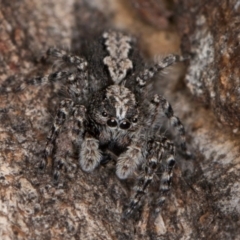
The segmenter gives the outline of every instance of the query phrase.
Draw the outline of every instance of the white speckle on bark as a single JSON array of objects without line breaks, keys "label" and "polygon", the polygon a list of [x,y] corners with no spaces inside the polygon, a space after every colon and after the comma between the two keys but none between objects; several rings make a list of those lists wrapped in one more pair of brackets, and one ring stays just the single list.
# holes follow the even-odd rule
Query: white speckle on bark
[{"label": "white speckle on bark", "polygon": [[231,212],[235,212],[238,214],[240,214],[240,197],[239,199],[240,193],[240,183],[238,182],[236,182],[231,188],[229,193],[230,194],[221,199],[220,200],[218,203],[219,208],[224,212],[228,213]]},{"label": "white speckle on bark", "polygon": [[155,223],[154,223],[156,227],[156,232],[160,235],[162,235],[166,233],[167,231],[165,224],[161,215],[162,214],[159,214],[155,221]]},{"label": "white speckle on bark", "polygon": [[203,89],[205,85],[210,90],[210,97],[213,98],[216,96],[213,90],[213,81],[215,77],[215,73],[213,71],[209,71],[208,68],[211,63],[213,63],[214,59],[213,37],[204,24],[205,24],[206,20],[203,15],[197,19],[196,24],[198,26],[197,30],[193,34],[191,38],[191,45],[192,47],[191,52],[194,56],[190,64],[186,78],[187,84],[191,92],[195,95],[200,96],[203,94]]}]

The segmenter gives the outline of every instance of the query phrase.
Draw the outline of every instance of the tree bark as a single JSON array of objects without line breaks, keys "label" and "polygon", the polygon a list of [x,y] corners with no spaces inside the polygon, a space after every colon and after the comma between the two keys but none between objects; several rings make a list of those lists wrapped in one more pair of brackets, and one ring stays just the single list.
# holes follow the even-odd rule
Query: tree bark
[{"label": "tree bark", "polygon": [[215,0],[210,2],[206,1],[197,2],[190,0],[176,0],[178,27],[179,33],[182,39],[182,45],[183,51],[191,52],[192,59],[187,72],[186,79],[187,84],[192,94],[205,103],[210,105],[215,115],[223,124],[231,127],[231,129],[237,131],[240,123],[240,100],[239,77],[240,52],[239,39],[240,8],[239,1],[235,0],[227,1],[228,0],[219,1]]},{"label": "tree bark", "polygon": [[[160,31],[140,21],[132,12],[131,6],[122,1],[100,0],[86,1],[26,0],[12,1],[2,0],[0,11],[1,26],[0,31],[0,82],[1,86],[0,105],[0,231],[1,239],[121,239],[238,239],[240,232],[239,222],[240,210],[239,198],[240,194],[239,172],[240,164],[238,136],[230,132],[217,122],[211,109],[207,109],[195,101],[195,94],[190,85],[189,73],[186,84],[191,87],[190,93],[182,80],[184,77],[180,67],[169,71],[168,78],[160,79],[159,86],[164,96],[171,102],[176,113],[182,120],[187,130],[188,145],[195,158],[187,161],[178,155],[178,164],[174,171],[174,177],[171,191],[160,213],[154,214],[150,204],[145,205],[141,214],[129,219],[122,219],[122,209],[129,201],[131,182],[126,181],[120,182],[115,175],[114,166],[102,166],[91,174],[84,173],[78,168],[71,178],[61,178],[59,183],[55,184],[49,171],[43,173],[38,170],[37,166],[51,126],[53,116],[59,100],[56,90],[58,86],[53,84],[42,87],[29,86],[24,91],[13,93],[9,91],[9,87],[15,86],[33,76],[43,75],[52,70],[50,64],[42,56],[49,46],[69,47],[73,52],[78,52],[84,39],[93,32],[99,32],[110,27],[120,28],[139,36],[140,45],[146,56],[151,57],[155,54],[177,52],[179,41],[170,23],[168,31]],[[188,18],[182,23],[185,35],[190,34],[186,30],[195,18]],[[175,5],[180,11],[186,2],[180,1]],[[191,9],[185,8],[183,14],[191,14]],[[196,63],[194,59],[189,62],[191,68]],[[205,71],[201,65],[197,65],[199,71]],[[184,36],[181,44],[186,44]],[[209,15],[204,16],[207,23]],[[222,9],[222,15],[227,13]],[[193,42],[187,43],[192,46]]]}]

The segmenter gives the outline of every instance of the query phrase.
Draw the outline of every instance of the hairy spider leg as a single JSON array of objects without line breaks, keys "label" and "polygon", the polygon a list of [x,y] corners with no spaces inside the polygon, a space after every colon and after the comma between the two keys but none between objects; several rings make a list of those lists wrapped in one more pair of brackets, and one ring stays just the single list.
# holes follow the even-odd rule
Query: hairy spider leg
[{"label": "hairy spider leg", "polygon": [[159,185],[160,195],[157,200],[156,203],[159,207],[160,206],[165,202],[166,195],[169,191],[171,186],[173,172],[173,168],[175,165],[175,147],[173,143],[166,138],[163,138],[162,142],[163,144],[164,152],[164,156],[162,160],[160,171],[161,175],[160,186]]},{"label": "hairy spider leg", "polygon": [[88,172],[90,172],[94,170],[100,163],[102,158],[102,154],[99,148],[99,140],[93,137],[88,133],[86,133],[82,142],[79,154],[79,163],[83,171]]},{"label": "hairy spider leg", "polygon": [[59,179],[60,173],[63,170],[70,173],[70,169],[76,169],[77,167],[75,163],[71,163],[69,159],[71,159],[70,154],[72,150],[72,144],[76,145],[74,146],[79,146],[82,142],[82,138],[84,131],[84,122],[86,119],[86,110],[84,106],[82,105],[75,105],[73,108],[70,119],[67,121],[67,125],[65,131],[60,133],[59,137],[56,140],[56,147],[58,147],[58,143],[61,146],[56,153],[53,159],[53,177],[56,182]]},{"label": "hairy spider leg", "polygon": [[141,144],[141,142],[144,143],[144,140],[141,141],[140,139],[135,139],[135,141],[132,141],[132,144],[128,146],[126,152],[122,153],[118,158],[116,166],[116,174],[119,178],[120,179],[125,179],[132,175],[139,165],[143,162],[144,158],[143,153],[143,144]]},{"label": "hairy spider leg", "polygon": [[26,82],[24,82],[19,86],[14,90],[16,91],[21,91],[25,89],[28,85],[42,86],[49,83],[58,81],[68,77],[73,74],[71,73],[73,72],[63,71],[57,71],[48,75],[35,77],[31,79],[26,80]]},{"label": "hairy spider leg", "polygon": [[174,115],[174,112],[170,104],[162,95],[156,94],[155,94],[151,102],[154,106],[155,104],[155,110],[156,114],[158,114],[162,111],[169,121],[171,125],[178,133],[180,137],[181,142],[180,145],[182,151],[187,158],[191,156],[192,155],[188,152],[186,144],[186,139],[185,130],[183,125],[178,117]]},{"label": "hairy spider leg", "polygon": [[[85,71],[87,67],[87,62],[84,58],[74,55],[67,53],[66,51],[57,49],[52,47],[47,50],[46,55],[49,57],[57,58],[63,61],[63,63],[72,65],[76,67],[79,72]],[[64,79],[68,78],[75,73],[76,73],[76,70],[71,70],[69,71],[55,71],[55,72],[48,75],[42,77],[40,76],[30,79],[23,83],[14,90],[16,91],[20,91],[24,89],[29,85],[44,85],[50,82],[55,82]]]},{"label": "hairy spider leg", "polygon": [[131,214],[134,210],[134,209],[138,208],[142,198],[146,193],[148,187],[152,181],[154,174],[155,173],[162,158],[164,149],[162,147],[160,143],[160,142],[153,140],[155,141],[148,141],[147,152],[146,160],[146,164],[144,167],[144,172],[143,174],[138,181],[138,186],[134,189],[135,191],[134,197],[132,199],[128,207],[124,213],[125,218],[126,217]]},{"label": "hairy spider leg", "polygon": [[66,52],[66,51],[51,47],[47,51],[47,56],[48,56],[60,59],[64,62],[68,64],[75,65],[78,70],[83,71],[85,70],[88,64],[86,60],[83,58],[76,55],[73,55]]},{"label": "hairy spider leg", "polygon": [[74,105],[74,103],[70,100],[65,99],[67,100],[62,100],[58,109],[57,112],[56,116],[55,116],[51,131],[48,137],[47,138],[47,143],[44,151],[44,155],[40,163],[40,168],[43,169],[46,167],[47,162],[46,162],[48,157],[51,155],[54,147],[54,143],[58,135],[60,130],[66,119],[69,115],[70,111]]},{"label": "hairy spider leg", "polygon": [[135,194],[130,203],[124,214],[125,217],[133,213],[134,209],[138,208],[141,202],[142,197],[146,194],[149,186],[152,182],[155,174],[160,169],[162,174],[161,177],[160,189],[161,195],[159,198],[158,202],[162,201],[163,202],[165,198],[165,194],[167,193],[170,188],[172,176],[172,170],[175,164],[175,158],[174,160],[175,151],[174,144],[165,137],[160,137],[162,138],[154,139],[148,142],[147,155],[147,160],[143,175],[138,181],[138,185],[135,189]]},{"label": "hairy spider leg", "polygon": [[164,58],[160,61],[149,68],[146,68],[142,71],[140,73],[136,78],[136,80],[140,87],[144,87],[147,83],[150,80],[158,73],[165,69],[166,68],[174,64],[175,63],[184,61],[190,58],[188,57],[190,56],[183,56],[172,54],[171,54]]}]

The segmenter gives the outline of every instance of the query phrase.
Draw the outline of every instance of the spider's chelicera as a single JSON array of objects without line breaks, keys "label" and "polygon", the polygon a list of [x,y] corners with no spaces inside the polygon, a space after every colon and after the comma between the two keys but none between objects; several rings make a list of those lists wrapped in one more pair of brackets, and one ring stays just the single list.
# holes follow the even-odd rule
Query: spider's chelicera
[{"label": "spider's chelicera", "polygon": [[69,67],[43,77],[35,78],[30,81],[36,84],[59,80],[64,81],[64,97],[61,101],[50,133],[47,142],[44,154],[45,156],[40,165],[43,169],[47,163],[46,159],[54,153],[53,160],[54,178],[58,179],[61,169],[68,165],[66,157],[57,155],[58,149],[53,152],[54,147],[64,125],[69,122],[68,126],[73,128],[69,130],[74,132],[73,142],[77,145],[79,165],[84,172],[92,172],[102,163],[112,161],[116,162],[116,174],[119,179],[125,179],[137,176],[137,181],[133,196],[124,215],[130,215],[140,204],[143,197],[156,174],[160,174],[158,203],[162,203],[165,199],[164,194],[169,190],[172,177],[172,170],[175,164],[175,148],[173,143],[160,133],[161,121],[160,115],[164,115],[173,127],[178,130],[181,148],[186,153],[185,133],[184,128],[180,121],[174,114],[171,106],[163,96],[145,90],[147,85],[155,75],[176,62],[185,60],[185,58],[177,55],[169,55],[149,68],[140,69],[135,63],[136,56],[134,47],[134,39],[120,32],[110,31],[103,33],[101,43],[97,47],[102,49],[99,54],[94,55],[94,51],[85,58],[68,54],[67,52],[53,48],[48,50],[48,55],[61,60]]}]

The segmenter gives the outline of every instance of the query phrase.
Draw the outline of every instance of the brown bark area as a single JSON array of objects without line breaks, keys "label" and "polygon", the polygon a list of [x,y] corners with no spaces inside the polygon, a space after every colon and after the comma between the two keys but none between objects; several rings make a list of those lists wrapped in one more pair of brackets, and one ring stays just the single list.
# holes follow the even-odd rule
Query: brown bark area
[{"label": "brown bark area", "polygon": [[240,59],[239,31],[240,17],[240,8],[239,1],[235,0],[211,1],[202,1],[176,0],[177,15],[179,31],[182,41],[183,51],[191,52],[193,57],[188,70],[186,78],[187,84],[192,93],[206,104],[210,104],[212,109],[216,116],[223,124],[231,126],[231,129],[237,131],[240,123],[240,94],[239,83],[240,73],[239,69]]},{"label": "brown bark area", "polygon": [[[189,162],[178,157],[178,165],[175,169],[172,190],[160,214],[155,215],[149,211],[149,206],[144,207],[141,218],[121,219],[122,207],[128,202],[131,184],[117,180],[112,166],[102,167],[90,174],[84,173],[78,168],[71,178],[63,178],[55,185],[49,172],[43,173],[39,172],[36,167],[45,144],[45,140],[51,125],[53,115],[58,104],[57,86],[29,87],[22,92],[1,94],[0,101],[0,231],[1,239],[238,239],[240,233],[239,226],[240,206],[239,202],[240,190],[239,175],[240,163],[238,138],[216,124],[216,120],[210,111],[196,104],[183,84],[179,82],[179,69],[170,74],[171,81],[161,80],[159,86],[162,92],[172,104],[176,113],[183,121],[187,130],[189,146],[196,158]],[[176,52],[178,48],[178,39],[172,30],[161,32],[133,18],[131,9],[125,7],[124,1],[95,0],[91,1],[56,1],[21,0],[21,1],[2,1],[0,11],[1,26],[0,31],[0,80],[1,88],[7,91],[7,87],[33,76],[46,74],[46,69],[50,69],[49,65],[41,56],[48,47],[53,45],[69,47],[75,51],[79,49],[82,39],[93,30],[97,32],[109,26],[115,26],[133,32],[139,36],[143,50],[149,55],[172,52]],[[190,18],[187,24],[192,24]]]}]

